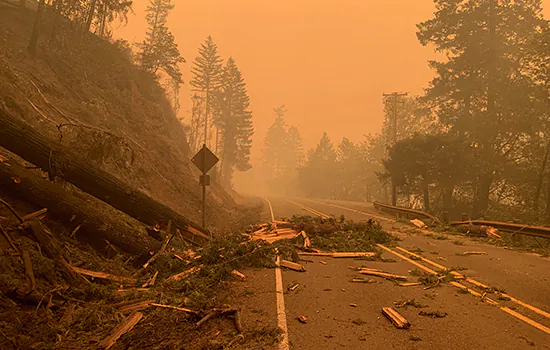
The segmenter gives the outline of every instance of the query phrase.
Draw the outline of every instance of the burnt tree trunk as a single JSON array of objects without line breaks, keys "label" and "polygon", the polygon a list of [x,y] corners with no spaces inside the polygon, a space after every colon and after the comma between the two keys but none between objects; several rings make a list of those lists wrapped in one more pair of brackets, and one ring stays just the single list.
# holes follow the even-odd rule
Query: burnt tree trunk
[{"label": "burnt tree trunk", "polygon": [[5,148],[34,164],[49,172],[51,177],[58,176],[71,183],[83,191],[103,201],[148,225],[155,225],[159,223],[166,223],[171,219],[175,229],[179,229],[185,239],[192,243],[199,244],[207,242],[210,237],[204,233],[207,231],[165,205],[156,201],[142,192],[133,188],[110,174],[89,164],[86,160],[77,156],[64,146],[42,135],[21,119],[9,114],[6,110],[0,109],[0,146]]},{"label": "burnt tree trunk", "polygon": [[43,15],[45,4],[45,0],[40,0],[38,4],[38,7],[36,15],[35,20],[31,34],[30,41],[29,40],[28,50],[31,55],[35,55],[40,31],[41,29],[41,23]]},{"label": "burnt tree trunk", "polygon": [[125,215],[115,210],[106,204],[91,203],[69,192],[59,185],[44,179],[37,172],[25,168],[12,161],[4,160],[0,165],[0,193],[15,196],[41,207],[46,207],[53,216],[65,222],[69,222],[74,214],[74,222],[82,225],[77,235],[83,235],[93,243],[105,245],[102,240],[106,240],[129,253],[138,255],[148,251],[155,250],[159,246],[158,242],[147,236],[145,230],[126,224]]}]

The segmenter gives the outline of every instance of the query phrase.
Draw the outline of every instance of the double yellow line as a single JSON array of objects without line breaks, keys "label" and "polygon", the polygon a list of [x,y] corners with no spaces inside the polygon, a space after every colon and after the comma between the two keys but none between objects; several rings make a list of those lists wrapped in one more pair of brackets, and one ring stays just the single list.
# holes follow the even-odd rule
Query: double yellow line
[{"label": "double yellow line", "polygon": [[[453,281],[449,284],[462,290],[466,290],[471,295],[482,298],[486,302],[497,307],[506,313],[550,335],[550,328],[543,325],[518,312],[514,311],[492,299],[456,281]],[[378,247],[416,266],[426,272],[433,275],[437,275],[436,271],[418,262],[422,261],[440,270],[450,270],[442,265],[432,261],[422,256],[409,251],[400,247],[394,248],[409,256],[416,258],[416,261],[381,244],[377,244]],[[507,298],[511,301],[544,317],[550,320],[550,313],[524,302],[505,293],[500,293],[503,297]],[[450,272],[455,278],[469,283],[480,288],[488,289],[488,286],[478,281],[468,277],[455,271]],[[290,200],[286,201],[323,218],[329,218],[330,216],[310,207],[304,205]],[[345,209],[369,216],[373,216],[367,213],[339,206],[333,205],[342,209]]]},{"label": "double yellow line", "polygon": [[285,199],[285,201],[286,201],[297,206],[322,218],[325,219],[333,218],[333,216],[325,214],[312,208],[299,203],[288,199]]}]

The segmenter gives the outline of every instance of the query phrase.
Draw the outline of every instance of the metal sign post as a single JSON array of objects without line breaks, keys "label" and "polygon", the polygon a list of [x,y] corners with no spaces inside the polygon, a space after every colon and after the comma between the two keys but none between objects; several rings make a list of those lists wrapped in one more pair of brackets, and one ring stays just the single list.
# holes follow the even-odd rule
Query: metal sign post
[{"label": "metal sign post", "polygon": [[202,226],[206,229],[206,186],[210,186],[210,176],[206,173],[219,161],[218,157],[211,152],[204,143],[201,149],[191,160],[197,167],[202,173],[199,178],[199,182],[202,187]]}]

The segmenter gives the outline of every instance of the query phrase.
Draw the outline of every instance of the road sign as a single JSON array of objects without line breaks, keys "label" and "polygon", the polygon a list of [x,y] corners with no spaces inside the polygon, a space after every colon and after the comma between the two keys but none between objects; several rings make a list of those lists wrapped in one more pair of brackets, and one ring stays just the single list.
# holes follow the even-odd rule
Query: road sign
[{"label": "road sign", "polygon": [[202,149],[190,160],[205,174],[219,161],[218,157],[211,152],[204,144]]},{"label": "road sign", "polygon": [[210,186],[210,175],[200,175],[199,180],[199,184],[202,186]]}]

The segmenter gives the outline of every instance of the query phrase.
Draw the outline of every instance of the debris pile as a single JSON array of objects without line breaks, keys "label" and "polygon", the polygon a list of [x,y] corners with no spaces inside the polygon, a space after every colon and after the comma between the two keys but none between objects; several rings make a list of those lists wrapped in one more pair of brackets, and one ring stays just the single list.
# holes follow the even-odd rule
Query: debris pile
[{"label": "debris pile", "polygon": [[[167,349],[187,348],[190,341],[199,338],[208,343],[208,338],[198,336],[207,329],[216,328],[223,332],[216,340],[226,346],[255,336],[243,328],[239,308],[226,305],[229,295],[225,284],[242,283],[247,277],[240,271],[247,267],[274,267],[275,258],[278,254],[289,260],[298,260],[292,243],[282,241],[270,244],[260,240],[251,240],[240,234],[218,238],[202,248],[186,242],[179,231],[169,222],[156,228],[156,232],[162,240],[157,249],[141,255],[130,255],[109,242],[104,242],[104,252],[93,249],[89,244],[78,240],[77,226],[63,225],[50,218],[46,209],[36,211],[25,203],[13,200],[0,202],[0,312],[2,337],[0,348],[48,348],[112,348],[132,346],[139,348],[157,347]],[[225,325],[231,320],[233,327]],[[179,336],[184,331],[188,337]],[[172,332],[175,326],[179,332]]]}]

